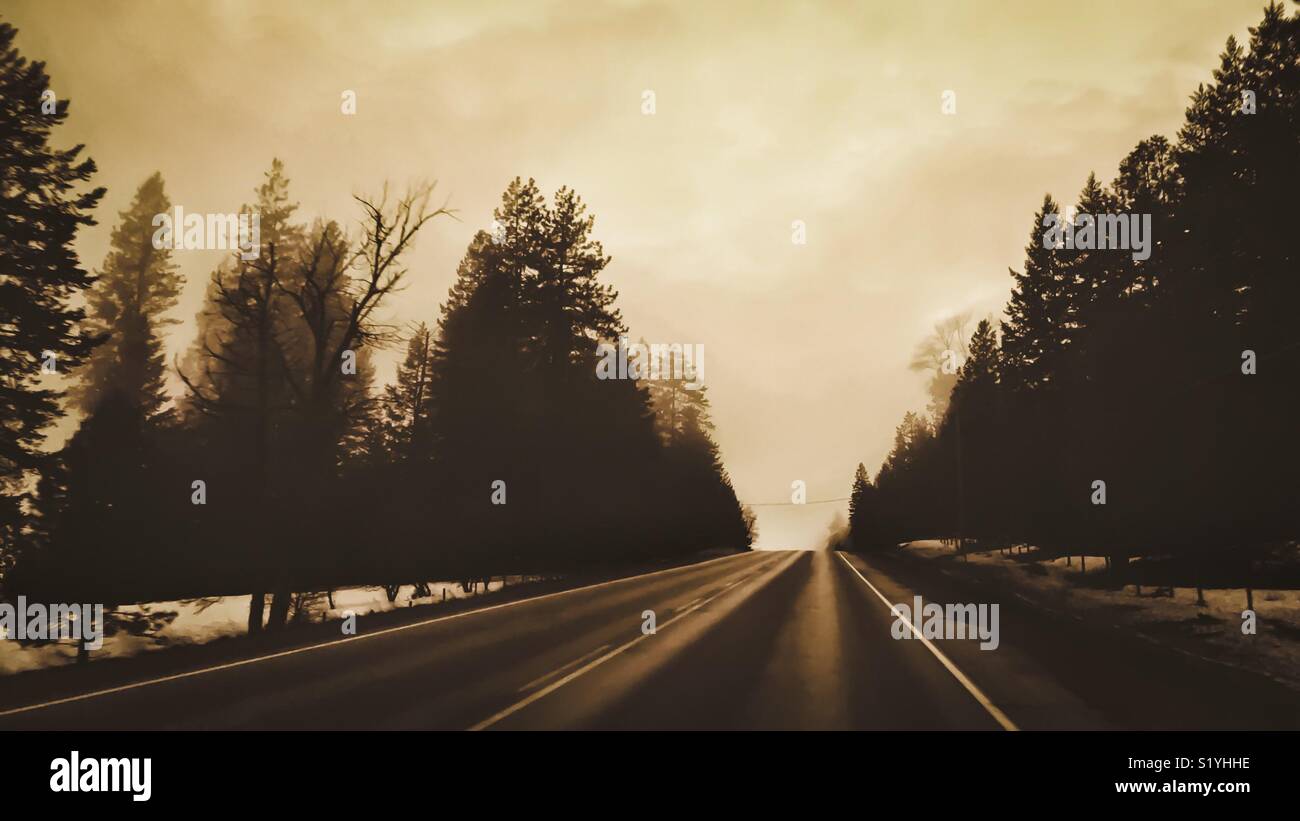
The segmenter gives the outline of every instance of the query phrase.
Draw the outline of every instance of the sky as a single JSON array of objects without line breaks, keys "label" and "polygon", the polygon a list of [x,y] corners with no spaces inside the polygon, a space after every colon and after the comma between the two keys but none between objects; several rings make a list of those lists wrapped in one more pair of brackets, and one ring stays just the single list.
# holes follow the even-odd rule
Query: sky
[{"label": "sky", "polygon": [[[1229,34],[1241,40],[1262,16],[1263,0],[1054,3],[1010,2],[660,2],[632,0],[458,2],[286,0],[276,2],[5,0],[0,17],[19,28],[18,47],[27,58],[45,60],[55,94],[72,102],[55,144],[85,143],[108,193],[77,247],[87,268],[100,266],[116,216],[151,172],[162,171],[171,201],[189,212],[230,213],[249,200],[274,156],[283,160],[303,220],[325,216],[356,227],[354,195],[429,180],[458,216],[427,225],[410,257],[407,288],[387,305],[386,320],[433,323],[473,233],[491,226],[491,212],[512,177],[533,177],[547,193],[567,184],[585,198],[611,263],[605,273],[634,339],[705,345],[705,376],[722,456],[742,502],[757,503],[760,547],[812,547],[846,503],[787,505],[795,481],[805,482],[808,502],[846,497],[857,462],[876,473],[904,411],[925,409],[925,376],[907,369],[912,352],[937,322],[956,313],[1000,316],[1044,192],[1072,203],[1091,171],[1107,182],[1136,142],[1155,133],[1175,137],[1190,93],[1208,79]],[[171,355],[188,348],[206,280],[224,252],[190,250],[173,254],[187,280],[167,342]],[[379,382],[391,379],[399,351],[379,356]],[[944,91],[955,92],[956,113],[942,112]],[[346,91],[355,92],[355,115],[341,111]]]}]

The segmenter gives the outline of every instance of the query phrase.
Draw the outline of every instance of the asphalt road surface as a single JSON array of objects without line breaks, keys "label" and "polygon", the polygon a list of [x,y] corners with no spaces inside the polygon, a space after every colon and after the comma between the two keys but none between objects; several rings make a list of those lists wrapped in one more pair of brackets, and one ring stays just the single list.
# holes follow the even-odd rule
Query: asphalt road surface
[{"label": "asphalt road surface", "polygon": [[0,729],[940,729],[998,730],[1056,728],[1280,726],[1279,711],[1300,714],[1294,694],[1261,680],[1207,667],[1072,624],[1053,624],[1008,602],[1002,608],[998,649],[980,650],[978,639],[897,639],[890,602],[907,604],[919,592],[930,602],[979,602],[978,591],[956,588],[936,575],[917,579],[907,567],[827,551],[761,551],[724,558],[431,619],[47,702],[0,707]]}]

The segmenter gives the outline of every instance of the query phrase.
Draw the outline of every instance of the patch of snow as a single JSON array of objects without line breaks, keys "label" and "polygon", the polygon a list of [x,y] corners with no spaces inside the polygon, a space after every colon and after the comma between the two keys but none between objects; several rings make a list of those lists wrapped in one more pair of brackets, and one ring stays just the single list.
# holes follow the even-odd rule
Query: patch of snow
[{"label": "patch of snow", "polygon": [[[145,603],[114,608],[114,615],[152,625],[138,635],[121,628],[105,638],[103,647],[92,654],[96,658],[130,656],[175,645],[205,643],[221,637],[242,635],[246,630],[251,595],[243,595]],[[403,585],[394,601],[390,602],[382,585],[336,589],[333,594],[334,607],[330,609],[325,592],[303,594],[301,611],[296,620],[316,622],[343,618],[348,610],[358,616],[446,600],[469,598],[473,594],[462,589],[458,582],[430,583],[431,598],[413,599],[414,585]],[[72,663],[76,660],[76,643],[70,640],[39,645],[23,645],[11,640],[0,640],[0,675]],[[541,578],[534,576],[508,576],[494,579],[487,586],[487,592]],[[477,595],[482,595],[483,586],[479,583]]]}]

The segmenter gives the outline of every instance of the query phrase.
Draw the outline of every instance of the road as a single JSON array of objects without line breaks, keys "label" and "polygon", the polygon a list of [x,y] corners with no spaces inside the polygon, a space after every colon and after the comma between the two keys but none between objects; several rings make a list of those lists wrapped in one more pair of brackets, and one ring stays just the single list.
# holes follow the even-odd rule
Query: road
[{"label": "road", "polygon": [[[996,730],[1133,726],[1130,715],[1151,716],[1148,726],[1211,726],[1222,705],[1172,702],[1160,686],[1161,676],[1187,680],[1167,659],[1136,661],[1126,673],[1088,674],[1116,648],[1104,640],[1079,643],[1053,653],[1063,639],[1034,617],[1003,607],[1000,647],[981,651],[976,640],[896,640],[890,602],[910,602],[918,590],[901,582],[898,572],[850,555],[823,551],[758,551],[449,615],[45,703],[0,710],[0,729],[941,729]],[[1287,698],[1271,691],[1257,701],[1263,712],[1227,722],[1267,721],[1269,698]],[[1220,683],[1236,702],[1243,700],[1240,680]],[[926,599],[969,592],[934,589],[927,579]],[[1132,713],[1132,700],[1151,701],[1149,713]],[[655,630],[647,631],[648,610],[654,613]]]}]

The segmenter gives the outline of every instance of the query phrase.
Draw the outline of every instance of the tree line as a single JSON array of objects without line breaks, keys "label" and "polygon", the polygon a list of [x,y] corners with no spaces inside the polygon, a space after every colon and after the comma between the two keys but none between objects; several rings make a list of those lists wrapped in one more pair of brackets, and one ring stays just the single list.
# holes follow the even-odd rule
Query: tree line
[{"label": "tree line", "polygon": [[[600,278],[611,259],[591,236],[594,220],[577,194],[564,187],[548,200],[531,179],[510,182],[495,213],[496,230],[474,235],[437,320],[402,329],[384,321],[409,275],[405,259],[419,236],[451,211],[432,202],[432,185],[356,200],[362,230],[350,233],[336,220],[300,220],[285,168],[275,159],[241,214],[259,218],[257,254],[234,252],[210,274],[194,340],[183,356],[167,361],[162,338],[184,282],[172,249],[155,242],[156,216],[173,208],[161,173],[146,178],[115,222],[106,259],[91,274],[71,248],[79,228],[94,224],[103,187],[89,187],[97,169],[80,145],[65,151],[50,146],[51,131],[67,118],[68,100],[45,106],[49,84],[43,65],[18,54],[13,26],[0,23],[0,424],[0,583],[5,593],[113,603],[227,593],[253,593],[249,630],[284,624],[295,594],[344,584],[482,578],[491,574],[568,571],[605,563],[656,560],[708,549],[747,550],[754,535],[753,517],[738,502],[714,443],[706,391],[686,388],[691,379],[597,380],[597,345],[627,333],[613,289]],[[393,344],[407,349],[393,384],[374,388],[374,353]],[[45,431],[71,408],[82,420],[61,450],[42,449]],[[56,390],[50,371],[70,376],[66,397]],[[167,392],[172,372],[185,387],[179,396]]]},{"label": "tree line", "polygon": [[853,485],[849,525],[854,546],[867,549],[914,539],[944,537],[992,545],[1033,544],[1050,555],[1102,555],[1125,564],[1131,557],[1171,556],[1194,568],[1240,568],[1300,535],[1300,440],[1294,428],[1300,378],[1296,328],[1300,299],[1300,265],[1294,235],[1294,203],[1300,176],[1300,18],[1272,2],[1244,47],[1230,36],[1212,80],[1194,91],[1175,142],[1158,135],[1142,141],[1125,157],[1109,186],[1090,175],[1077,201],[1077,215],[1150,214],[1152,245],[1148,259],[1124,249],[1090,249],[1043,242],[1045,227],[1064,216],[1050,194],[1034,216],[1022,271],[1012,271],[1014,285],[1002,322],[980,321],[971,337],[947,401],[931,414],[908,412],[897,429],[892,449],[874,479],[859,464]]}]

